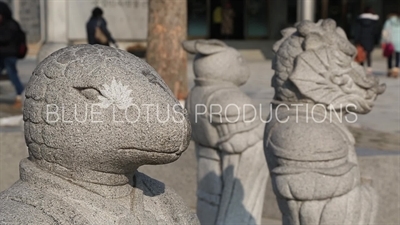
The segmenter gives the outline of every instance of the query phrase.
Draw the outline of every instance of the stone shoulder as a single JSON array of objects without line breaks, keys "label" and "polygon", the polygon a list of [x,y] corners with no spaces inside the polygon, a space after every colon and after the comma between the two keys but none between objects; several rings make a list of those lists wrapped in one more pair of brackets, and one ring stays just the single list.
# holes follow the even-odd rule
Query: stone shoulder
[{"label": "stone shoulder", "polygon": [[[9,189],[1,193],[0,194],[0,224],[57,224],[54,218],[49,216],[38,207],[34,204],[28,204],[24,198],[17,194],[20,192],[25,192],[26,195],[30,195],[34,198],[35,194],[29,190],[32,190],[24,186],[24,182],[18,181]],[[35,200],[41,201],[42,199],[39,198]]]},{"label": "stone shoulder", "polygon": [[166,214],[170,215],[173,220],[176,224],[199,225],[198,219],[194,212],[192,212],[190,208],[186,206],[183,200],[173,189],[168,187],[163,183],[144,174],[139,172],[135,173],[136,182],[135,186],[143,191],[143,194],[150,197],[162,205],[163,210]]}]

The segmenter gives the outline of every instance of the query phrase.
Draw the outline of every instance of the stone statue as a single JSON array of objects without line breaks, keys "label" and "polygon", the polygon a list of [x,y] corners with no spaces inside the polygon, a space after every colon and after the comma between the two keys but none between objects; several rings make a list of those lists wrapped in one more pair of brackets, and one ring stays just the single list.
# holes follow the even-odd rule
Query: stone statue
[{"label": "stone statue", "polygon": [[138,167],[145,164],[164,164],[176,161],[186,149],[190,140],[191,128],[185,111],[159,76],[147,63],[129,53],[109,47],[94,45],[77,45],[56,51],[40,63],[34,71],[27,87],[24,110],[25,136],[30,156],[20,162],[20,180],[8,189],[0,194],[0,223],[11,224],[176,224],[199,224],[198,219],[183,203],[182,199],[162,183],[138,172]]},{"label": "stone statue", "polygon": [[250,71],[238,51],[217,40],[196,40],[184,42],[183,46],[188,53],[196,54],[194,61],[195,84],[186,102],[186,106],[193,129],[192,137],[196,144],[196,153],[198,165],[197,214],[201,224],[261,224],[261,219],[264,196],[268,176],[267,167],[264,156],[262,144],[262,140],[264,126],[254,107],[251,103],[251,99],[238,88],[249,79]]},{"label": "stone statue", "polygon": [[361,178],[354,146],[355,142],[354,138],[345,125],[345,121],[350,123],[355,121],[358,113],[365,114],[370,111],[377,96],[385,91],[385,85],[380,85],[378,79],[365,73],[364,69],[353,61],[357,50],[348,40],[343,30],[330,18],[316,23],[304,21],[282,31],[284,37],[272,47],[275,54],[273,62],[274,75],[272,79],[272,86],[276,89],[268,124],[265,129],[264,146],[274,191],[283,217],[283,224],[291,225],[328,224],[373,224],[377,208],[376,194],[367,181]]}]

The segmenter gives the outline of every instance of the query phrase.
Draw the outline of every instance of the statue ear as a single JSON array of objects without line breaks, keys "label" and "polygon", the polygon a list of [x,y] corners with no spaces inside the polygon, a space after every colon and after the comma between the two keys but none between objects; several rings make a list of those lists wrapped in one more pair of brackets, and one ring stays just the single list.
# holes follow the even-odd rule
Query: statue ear
[{"label": "statue ear", "polygon": [[184,49],[186,51],[191,54],[195,54],[199,52],[196,51],[195,45],[198,40],[192,40],[188,41],[184,41],[182,42],[182,46]]},{"label": "statue ear", "polygon": [[282,30],[280,31],[282,32],[280,32],[283,37],[286,37],[291,35],[296,32],[296,28],[292,27],[288,27],[290,28],[286,28]]},{"label": "statue ear", "polygon": [[198,40],[195,44],[195,48],[197,52],[202,54],[205,55],[209,55],[224,51],[227,47],[227,45],[223,42],[219,40],[213,39],[211,40]]}]

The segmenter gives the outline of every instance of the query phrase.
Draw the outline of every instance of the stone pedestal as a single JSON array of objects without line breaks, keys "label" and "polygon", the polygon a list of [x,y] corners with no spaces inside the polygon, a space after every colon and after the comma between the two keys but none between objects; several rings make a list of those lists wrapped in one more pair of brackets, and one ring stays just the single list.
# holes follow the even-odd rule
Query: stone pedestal
[{"label": "stone pedestal", "polygon": [[104,14],[103,16],[107,22],[107,27],[114,38],[118,41],[129,41],[146,40],[148,28],[148,0],[85,0],[83,1],[68,1],[68,39],[72,41],[81,40],[86,40],[87,36],[86,31],[86,23],[90,18],[92,10],[97,6],[103,10]]},{"label": "stone pedestal", "polygon": [[65,0],[45,0],[46,30],[45,41],[38,55],[38,63],[53,52],[74,42],[80,42],[87,43],[86,24],[90,17],[93,9],[97,6],[103,9],[104,13],[103,16],[107,22],[107,27],[114,38],[118,41],[133,41],[146,39],[147,35],[148,5],[147,0],[96,0],[75,1]]},{"label": "stone pedestal", "polygon": [[37,62],[40,62],[52,53],[68,45],[67,28],[67,12],[68,0],[46,0],[45,3],[46,28],[45,41],[38,54],[37,58]]},{"label": "stone pedestal", "polygon": [[45,42],[41,47],[38,53],[37,58],[37,63],[39,63],[44,59],[50,55],[52,53],[60,49],[68,46],[67,42],[63,43],[51,42]]}]

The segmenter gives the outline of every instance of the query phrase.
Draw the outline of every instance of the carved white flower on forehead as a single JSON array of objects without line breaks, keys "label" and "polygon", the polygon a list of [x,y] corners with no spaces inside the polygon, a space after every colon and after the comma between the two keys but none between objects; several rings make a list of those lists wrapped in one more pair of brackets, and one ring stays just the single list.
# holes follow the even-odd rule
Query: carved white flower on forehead
[{"label": "carved white flower on forehead", "polygon": [[101,102],[100,103],[100,107],[103,108],[107,108],[112,104],[116,105],[119,109],[126,109],[131,105],[132,99],[130,96],[132,90],[128,89],[128,86],[124,86],[121,82],[117,82],[113,76],[113,79],[110,86],[107,84],[103,84],[104,89],[100,91],[102,95],[103,96],[98,96],[98,98]]}]

